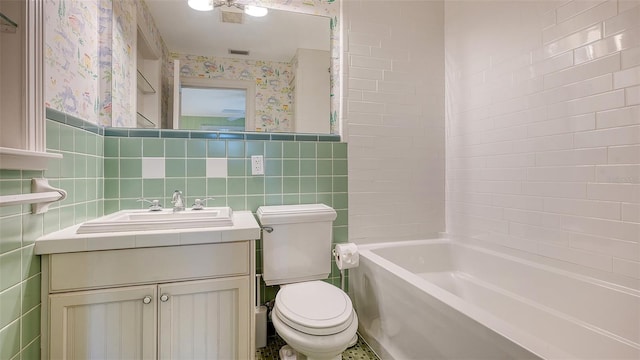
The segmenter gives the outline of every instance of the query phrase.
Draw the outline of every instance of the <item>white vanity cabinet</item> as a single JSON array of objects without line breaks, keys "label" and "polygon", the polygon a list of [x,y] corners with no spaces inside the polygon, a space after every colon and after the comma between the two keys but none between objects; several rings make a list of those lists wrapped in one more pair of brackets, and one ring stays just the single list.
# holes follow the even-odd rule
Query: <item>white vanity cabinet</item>
[{"label": "white vanity cabinet", "polygon": [[222,243],[48,254],[42,256],[43,274],[43,339],[42,359],[252,359],[254,355],[254,328],[253,303],[255,276],[253,240]]}]

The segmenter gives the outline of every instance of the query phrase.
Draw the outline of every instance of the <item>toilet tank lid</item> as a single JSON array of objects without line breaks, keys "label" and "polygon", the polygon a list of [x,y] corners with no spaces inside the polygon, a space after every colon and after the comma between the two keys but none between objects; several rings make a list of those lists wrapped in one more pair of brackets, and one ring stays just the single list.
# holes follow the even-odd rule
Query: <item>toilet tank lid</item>
[{"label": "toilet tank lid", "polygon": [[268,225],[294,223],[319,222],[328,221],[332,221],[336,219],[337,215],[336,211],[332,208],[324,204],[303,204],[299,205],[260,206],[257,211],[257,215],[259,222],[263,225]]}]

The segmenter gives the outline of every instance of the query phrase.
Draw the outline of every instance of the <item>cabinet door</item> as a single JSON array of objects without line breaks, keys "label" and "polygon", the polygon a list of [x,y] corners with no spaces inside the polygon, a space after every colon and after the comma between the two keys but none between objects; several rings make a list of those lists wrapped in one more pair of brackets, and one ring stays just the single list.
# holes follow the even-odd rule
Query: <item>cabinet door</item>
[{"label": "cabinet door", "polygon": [[240,277],[185,282],[159,285],[160,306],[159,315],[159,359],[253,359],[253,352],[250,348],[250,312],[252,308],[250,301],[250,282],[248,276]]},{"label": "cabinet door", "polygon": [[156,359],[157,315],[156,285],[58,294],[49,295],[50,309],[50,359]]}]

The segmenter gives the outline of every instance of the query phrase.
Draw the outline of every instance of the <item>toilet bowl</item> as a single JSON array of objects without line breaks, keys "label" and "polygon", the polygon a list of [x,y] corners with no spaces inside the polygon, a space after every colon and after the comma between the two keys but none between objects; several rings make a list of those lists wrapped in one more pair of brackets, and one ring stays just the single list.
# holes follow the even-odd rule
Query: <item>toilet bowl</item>
[{"label": "toilet bowl", "polygon": [[283,285],[277,295],[272,316],[272,321],[277,332],[289,346],[303,356],[298,355],[297,360],[305,358],[312,360],[341,359],[341,354],[349,346],[355,343],[358,320],[350,299],[344,291],[323,281],[310,281]]}]

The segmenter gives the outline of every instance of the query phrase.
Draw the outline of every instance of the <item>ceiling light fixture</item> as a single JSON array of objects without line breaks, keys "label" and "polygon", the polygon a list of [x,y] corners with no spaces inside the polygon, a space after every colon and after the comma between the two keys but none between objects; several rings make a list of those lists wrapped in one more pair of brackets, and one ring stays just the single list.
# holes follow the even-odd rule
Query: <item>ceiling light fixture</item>
[{"label": "ceiling light fixture", "polygon": [[257,17],[261,17],[266,16],[268,12],[267,8],[257,6],[240,4],[233,0],[219,0],[214,2],[214,0],[188,0],[188,4],[192,9],[200,11],[210,11],[215,8],[223,6],[230,7],[234,7],[243,10],[247,15]]}]

